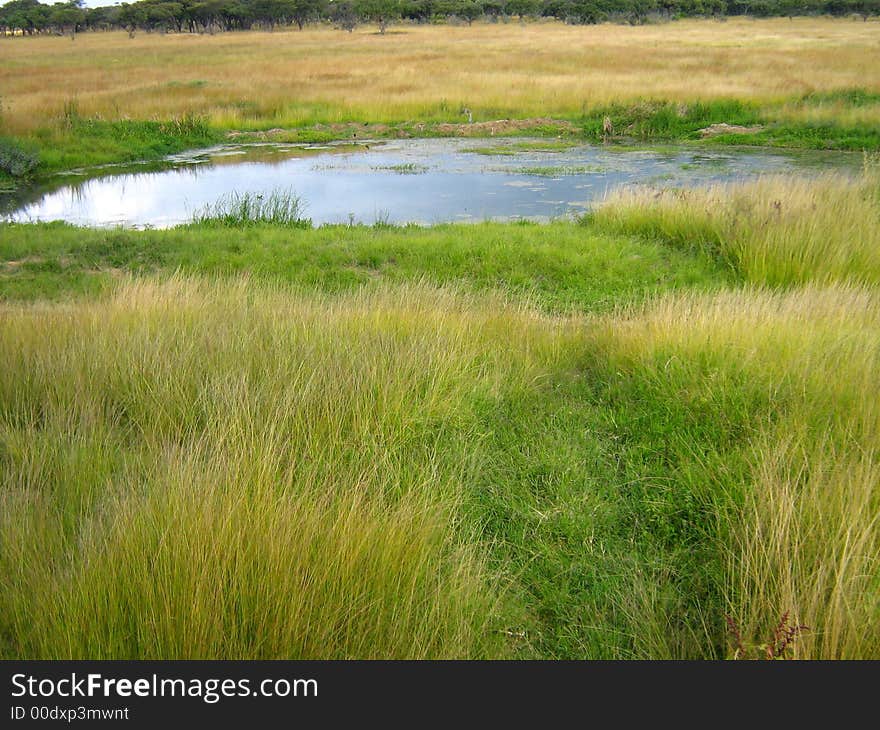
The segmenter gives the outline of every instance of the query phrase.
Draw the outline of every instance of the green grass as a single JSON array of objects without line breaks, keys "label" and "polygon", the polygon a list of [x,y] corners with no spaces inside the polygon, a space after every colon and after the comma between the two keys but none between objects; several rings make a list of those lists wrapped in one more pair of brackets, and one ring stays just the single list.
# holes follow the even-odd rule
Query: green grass
[{"label": "green grass", "polygon": [[[715,608],[735,618],[750,640],[766,637],[787,610],[812,629],[795,647],[795,655],[817,658],[876,657],[880,651],[874,629],[880,616],[880,573],[875,559],[880,545],[880,528],[877,524],[880,422],[875,392],[880,382],[880,303],[876,289],[849,284],[806,285],[785,291],[741,290],[715,296],[668,297],[628,318],[606,317],[592,352],[627,390],[637,388],[634,403],[651,404],[626,410],[627,422],[638,429],[633,441],[649,446],[640,459],[624,459],[625,465],[656,464],[656,481],[644,485],[648,499],[657,506],[642,518],[656,535],[665,536],[664,551],[680,550],[693,541],[696,551],[706,550],[693,568],[688,554],[682,555],[686,569],[669,573],[674,585],[690,586],[685,596],[699,596],[698,586],[707,589],[695,618],[720,595],[724,600]],[[634,423],[630,414],[649,416]],[[624,427],[620,439],[631,438]]]},{"label": "green grass", "polygon": [[718,658],[732,654],[725,616],[737,622],[748,645],[758,645],[786,612],[810,628],[788,652],[802,658],[880,658],[880,523],[880,302],[877,260],[880,204],[874,167],[860,178],[778,179],[700,192],[614,199],[583,223],[410,227],[191,226],[167,231],[84,230],[58,224],[3,226],[0,243],[0,500],[0,655],[7,657],[228,658],[385,657]]},{"label": "green grass", "polygon": [[489,156],[512,156],[524,152],[562,152],[580,143],[577,139],[548,139],[544,140],[513,142],[502,145],[483,147],[476,147],[466,150],[471,153]]},{"label": "green grass", "polygon": [[[670,142],[697,143],[707,146],[740,145],[802,149],[853,150],[875,150],[880,148],[880,131],[876,124],[868,122],[854,123],[847,121],[849,112],[877,103],[874,95],[857,88],[831,93],[809,95],[775,105],[760,105],[733,100],[722,100],[683,104],[659,100],[648,100],[635,104],[621,104],[597,108],[589,112],[582,121],[584,134],[587,140],[597,143],[605,141],[620,143]],[[719,134],[703,140],[700,131],[712,125],[724,123],[758,130],[732,134]],[[822,122],[783,113],[785,107],[801,112],[826,107],[832,102],[836,105]],[[614,132],[607,140],[602,128],[606,117],[612,121]]]},{"label": "green grass", "polygon": [[401,163],[401,164],[385,166],[374,166],[372,169],[379,171],[385,171],[392,172],[403,175],[414,175],[427,173],[428,169],[426,166],[413,163]]},{"label": "green grass", "polygon": [[589,219],[605,231],[649,236],[687,250],[700,249],[727,262],[749,281],[758,284],[785,285],[851,281],[870,284],[880,284],[880,217],[877,210],[880,199],[880,169],[876,161],[867,157],[862,175],[852,179],[829,173],[812,180],[770,176],[753,183],[705,189],[625,192],[612,197],[611,203],[592,214]]},{"label": "green grass", "polygon": [[197,211],[193,216],[193,223],[200,226],[223,226],[235,228],[258,225],[289,226],[304,228],[311,228],[311,220],[302,216],[303,205],[300,199],[289,190],[275,189],[265,194],[233,192]]},{"label": "green grass", "polygon": [[567,176],[573,176],[594,173],[599,173],[604,170],[599,166],[561,166],[557,167],[547,166],[538,166],[536,167],[526,167],[520,168],[515,171],[519,174],[553,178]]},{"label": "green grass", "polygon": [[[462,326],[468,345],[480,351],[479,378],[492,384],[473,388],[472,376],[465,372],[467,398],[442,405],[442,418],[420,437],[418,428],[402,425],[410,445],[432,437],[430,476],[411,474],[416,462],[426,459],[424,451],[385,455],[386,439],[373,425],[364,424],[376,463],[398,462],[408,475],[386,478],[404,483],[411,477],[432,485],[443,470],[459,476],[448,480],[468,488],[440,490],[443,500],[429,508],[467,531],[479,530],[493,548],[480,574],[478,593],[491,596],[493,611],[487,614],[495,627],[465,642],[457,638],[430,650],[432,656],[458,655],[577,656],[587,651],[596,656],[638,656],[630,641],[609,631],[609,627],[585,625],[582,613],[584,599],[608,612],[618,591],[627,590],[633,579],[619,580],[616,559],[589,569],[602,579],[601,585],[585,591],[556,569],[574,558],[580,566],[585,559],[576,555],[585,536],[596,533],[595,512],[580,512],[585,481],[577,466],[596,466],[594,461],[567,465],[566,460],[582,447],[601,455],[607,441],[583,428],[583,416],[599,424],[594,403],[576,379],[573,389],[550,387],[554,381],[570,382],[571,354],[560,351],[559,324],[528,311],[503,316],[494,340],[467,322],[458,325],[448,310],[460,308],[462,300],[480,317],[510,306],[500,302],[490,306],[483,297],[500,288],[549,310],[605,310],[625,302],[639,301],[659,291],[688,288],[717,289],[731,277],[711,259],[635,239],[599,236],[572,222],[546,226],[493,224],[408,228],[333,227],[310,230],[289,229],[268,225],[240,228],[194,226],[168,231],[90,231],[57,224],[7,226],[2,257],[20,262],[2,278],[4,295],[9,299],[57,298],[87,301],[99,296],[88,317],[98,317],[109,294],[117,303],[135,296],[127,283],[117,295],[120,275],[185,271],[212,279],[219,274],[232,284],[204,284],[213,306],[181,315],[188,324],[184,333],[178,325],[169,326],[167,352],[175,351],[177,340],[191,342],[193,326],[203,331],[206,348],[218,319],[228,318],[212,310],[220,300],[225,309],[248,308],[228,292],[230,285],[262,304],[277,281],[291,282],[307,291],[323,290],[344,301],[362,302],[358,307],[372,312],[377,297],[391,308],[412,281],[423,282],[412,298],[434,314],[402,319],[388,333],[388,345],[410,337],[399,327],[412,328],[416,340]],[[102,656],[280,655],[281,649],[251,655],[244,645],[209,643],[218,639],[204,627],[205,643],[196,648],[181,644],[183,637],[147,646],[121,638],[120,617],[107,614],[95,631],[108,633],[76,639],[73,652],[88,653],[87,645],[102,646]],[[185,364],[172,357],[163,372],[195,370],[192,386],[168,385],[181,390],[162,424],[137,426],[138,430],[156,430],[157,441],[164,443],[168,428],[179,434],[171,440],[194,438],[201,445],[217,440],[205,415],[186,416],[187,404],[201,388],[204,362],[220,368],[221,354],[205,357],[197,344]],[[172,513],[187,515],[186,501],[178,505],[180,483],[156,485],[148,462],[141,476],[176,505],[152,504],[126,519],[124,534],[138,534],[139,543],[115,562],[125,564],[142,562],[155,532],[166,528]],[[598,489],[595,500],[608,515],[609,534],[596,544],[612,556],[633,505],[619,505],[613,491],[602,488],[599,474],[588,481]],[[510,531],[520,525],[525,529],[548,504],[551,511],[566,510],[569,520],[558,528],[571,542],[550,536],[540,550],[527,539],[528,531],[510,543]],[[141,462],[143,456],[125,455],[130,447],[111,421],[101,426],[99,435],[89,435],[83,445],[69,444],[74,453],[86,453],[96,441],[105,442],[113,460]],[[76,623],[75,613],[96,610],[64,599],[53,626],[43,625],[30,635],[51,637],[65,625]],[[163,601],[174,607],[177,580],[183,593],[192,577],[179,576],[170,557],[162,569]],[[365,648],[372,634],[361,626],[350,631],[363,633],[363,643],[345,650],[351,655],[412,655],[413,646]],[[50,458],[45,467],[60,470],[52,479],[67,484],[69,477],[80,485],[95,478],[86,462],[79,478],[70,474],[70,455]],[[166,402],[171,395],[156,390],[165,378],[149,366],[138,375],[148,379],[136,387]],[[135,584],[140,593],[119,598],[127,606],[161,600],[146,580]],[[535,335],[520,342],[521,353],[509,361],[510,349],[500,343],[512,332],[521,332],[524,325]],[[81,590],[84,582],[110,586],[129,577],[87,573],[69,591]],[[155,302],[149,309],[157,319],[148,329],[158,331],[177,316]],[[196,475],[198,468],[188,463],[183,481],[204,484],[215,479],[225,483],[230,477]],[[242,344],[250,341],[256,325],[236,314]],[[179,298],[174,287],[191,285],[183,283],[150,291],[168,303]],[[288,649],[298,656],[329,655],[289,640]],[[47,642],[8,651],[51,656]],[[139,351],[146,357],[147,344],[139,345],[116,343],[120,352]],[[40,450],[59,435],[57,430],[32,442]],[[436,285],[457,286],[460,292],[451,299]],[[422,413],[424,407],[401,394],[412,413]],[[257,453],[246,458],[254,463],[281,458]],[[369,317],[366,324],[341,325],[374,332],[375,324]],[[367,387],[388,393],[387,371],[381,382]],[[200,549],[209,556],[222,549],[214,541]],[[179,517],[174,530],[186,531],[191,517]],[[371,355],[361,352],[362,363],[385,358],[377,352]],[[339,454],[327,458],[348,460],[351,455],[343,444]],[[278,416],[263,413],[258,423],[276,423]],[[563,327],[576,342],[582,338],[578,328]],[[412,355],[421,367],[427,362],[421,348]],[[239,477],[233,477],[229,490],[246,488]],[[465,522],[448,517],[450,510],[470,516]],[[146,419],[154,407],[146,402],[138,407]],[[528,454],[517,453],[520,442],[534,445]],[[243,272],[251,278],[248,286],[234,283]],[[508,365],[523,369],[516,378],[506,374]],[[142,311],[142,304],[132,300],[126,312]],[[424,386],[405,385],[406,393],[423,392]],[[479,300],[470,300],[464,291],[484,292]],[[442,317],[442,330],[434,330],[431,318]],[[55,372],[42,379],[46,387],[58,377]],[[613,462],[607,462],[605,475],[614,478]],[[220,500],[216,509],[224,514],[231,508]],[[428,369],[423,376],[433,383],[437,376]],[[15,635],[23,631],[24,617],[19,627],[8,630]],[[72,324],[68,330],[72,338],[81,326]],[[351,373],[340,376],[340,382],[351,383]],[[133,365],[119,365],[120,372],[130,372]],[[538,484],[547,486],[547,494],[535,491]],[[17,431],[23,445],[32,439]],[[364,451],[366,441],[349,448]],[[312,303],[313,295],[294,295]],[[80,518],[70,518],[75,533]],[[245,457],[229,456],[225,465]],[[529,638],[525,643],[517,637],[524,631]],[[258,590],[237,585],[234,591]],[[234,358],[222,367],[236,368]],[[302,367],[317,368],[321,365],[310,362]],[[9,380],[10,393],[19,389]],[[33,403],[45,397],[37,391]],[[36,583],[34,594],[46,588]]]},{"label": "green grass", "polygon": [[[582,114],[542,126],[511,127],[504,135],[542,137],[548,139],[472,148],[473,153],[491,156],[507,156],[523,152],[559,152],[582,142],[626,144],[695,144],[703,146],[746,145],[802,149],[873,150],[880,148],[880,131],[870,113],[879,103],[874,93],[856,88],[807,95],[763,105],[738,100],[722,99],[682,104],[656,99],[588,108]],[[31,175],[39,181],[57,173],[85,167],[157,160],[174,153],[223,142],[229,129],[211,125],[199,116],[186,115],[173,120],[107,120],[80,116],[75,102],[69,102],[62,117],[49,121],[24,138],[7,140],[28,153],[38,154],[39,164]],[[456,136],[464,132],[428,115],[423,120],[392,120],[376,127],[352,121],[332,130],[323,125],[295,125],[283,130],[273,129],[272,139],[281,142],[325,142],[363,137],[381,138]],[[754,132],[722,134],[703,140],[699,130],[720,123],[758,128]],[[249,125],[243,135],[260,137],[260,130],[278,126],[273,121]],[[0,169],[0,188],[14,188],[24,183]],[[606,117],[612,121],[614,132],[607,140],[603,128]],[[421,173],[421,169],[396,168],[399,173]],[[488,137],[494,133],[488,128],[480,132]],[[467,135],[481,134],[468,129]]]},{"label": "green grass", "polygon": [[0,137],[0,189],[5,186],[7,187],[14,182],[22,180],[26,181],[30,179],[38,164],[38,159],[36,153],[21,146],[11,139]]},{"label": "green grass", "polygon": [[588,113],[583,121],[585,134],[588,139],[599,142],[604,139],[603,125],[606,117],[611,120],[614,130],[614,137],[630,139],[634,141],[661,141],[697,139],[699,130],[717,123],[746,126],[757,124],[762,121],[759,108],[755,105],[733,100],[679,104],[667,101],[648,100],[637,104],[619,104],[595,109]]},{"label": "green grass", "polygon": [[81,118],[72,108],[64,118],[37,130],[25,143],[38,149],[40,164],[35,173],[43,177],[77,168],[159,159],[171,154],[194,148],[209,146],[224,139],[221,131],[211,128],[198,117],[187,116],[163,122],[126,120],[114,121]]},{"label": "green grass", "polygon": [[801,124],[779,123],[759,132],[724,135],[718,135],[710,141],[715,144],[739,145],[802,149],[831,150],[848,150],[852,151],[873,150],[880,148],[880,130],[875,126],[845,126],[834,124],[805,123]]},{"label": "green grass", "polygon": [[571,222],[558,222],[547,225],[486,223],[473,225],[442,225],[433,227],[337,226],[305,229],[259,224],[244,228],[196,225],[161,231],[81,229],[63,224],[5,225],[0,248],[0,297],[11,300],[88,295],[110,286],[118,274],[175,272],[215,275],[246,274],[259,279],[288,282],[335,292],[362,287],[425,280],[438,284],[463,283],[474,289],[501,289],[535,301],[550,310],[606,309],[671,289],[716,288],[731,280],[731,273],[711,257],[628,236],[602,234]]},{"label": "green grass", "polygon": [[[0,377],[2,482],[1,656],[220,658],[482,656],[500,641],[489,629],[499,594],[467,527],[457,528],[452,514],[469,461],[445,457],[447,434],[461,428],[472,445],[477,439],[460,407],[473,388],[492,389],[495,379],[529,377],[528,358],[506,363],[499,345],[518,313],[483,310],[447,295],[427,304],[421,292],[357,294],[331,299],[233,282],[218,284],[175,281],[127,283],[110,298],[68,309],[5,309],[0,334],[6,364]],[[44,327],[53,335],[33,337]]]},{"label": "green grass", "polygon": [[[543,382],[483,404],[486,430],[492,434],[493,453],[478,478],[471,508],[498,546],[493,553],[494,565],[518,576],[519,600],[528,613],[513,630],[519,657],[702,658],[724,656],[724,575],[717,524],[720,509],[734,511],[723,490],[741,485],[747,478],[747,464],[738,453],[748,441],[748,427],[760,413],[747,410],[749,390],[741,377],[732,382],[747,392],[730,389],[710,400],[701,382],[683,373],[631,372],[600,351],[589,322],[580,337],[569,336],[562,346],[563,358]],[[681,388],[690,391],[693,398],[681,399]],[[715,453],[703,461],[695,455]]]}]

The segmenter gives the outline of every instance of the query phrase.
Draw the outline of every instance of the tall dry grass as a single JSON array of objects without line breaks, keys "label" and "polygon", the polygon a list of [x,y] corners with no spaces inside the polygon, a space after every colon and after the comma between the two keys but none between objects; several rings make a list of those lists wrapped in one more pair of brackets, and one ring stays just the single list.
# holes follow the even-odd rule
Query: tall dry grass
[{"label": "tall dry grass", "polygon": [[596,223],[612,230],[656,236],[677,246],[702,249],[726,259],[751,283],[773,285],[840,282],[880,283],[880,164],[868,159],[861,175],[853,179],[837,173],[828,173],[815,178],[787,176],[768,177],[752,182],[706,188],[658,191],[647,189],[628,190],[615,194],[592,216]]},{"label": "tall dry grass", "polygon": [[[715,532],[726,562],[728,610],[750,642],[759,644],[787,610],[796,622],[811,627],[794,645],[794,655],[803,658],[860,658],[880,656],[880,560],[880,401],[880,299],[875,291],[850,285],[810,286],[791,291],[742,290],[715,295],[666,297],[625,319],[607,316],[597,329],[597,347],[620,372],[653,384],[659,407],[699,393],[725,400],[727,412],[740,408],[755,416],[745,449],[751,473],[741,493],[717,494],[723,480],[707,485],[700,498],[717,504]],[[736,456],[720,445],[721,464]],[[711,463],[711,453],[694,456]]]},{"label": "tall dry grass", "polygon": [[[470,402],[566,381],[588,361],[591,372],[638,383],[639,409],[663,431],[686,401],[688,418],[721,418],[712,441],[690,441],[687,431],[665,435],[671,479],[692,460],[705,481],[689,486],[680,508],[697,501],[706,521],[693,531],[722,568],[723,605],[751,642],[758,643],[786,610],[811,629],[795,643],[794,655],[805,658],[879,657],[880,555],[880,302],[875,289],[852,284],[669,295],[634,309],[583,319],[551,318],[489,298],[414,285],[334,296],[286,291],[248,281],[124,281],[108,299],[70,304],[6,305],[0,317],[0,349],[7,366],[0,373],[0,624],[4,657],[498,657],[505,578],[488,569],[476,525],[464,522],[459,498],[492,456]],[[677,656],[674,637],[703,640],[710,655],[723,617],[708,605],[679,614],[666,583],[681,579],[621,557],[633,594],[607,596],[637,642],[627,650],[641,656]],[[727,427],[746,431],[734,440]]]},{"label": "tall dry grass", "polygon": [[[510,306],[481,306],[472,298],[422,286],[329,298],[237,283],[176,280],[125,282],[108,300],[66,305],[7,306],[0,310],[0,495],[0,634],[4,657],[138,658],[459,657],[490,656],[500,650],[491,627],[502,589],[484,562],[471,527],[459,524],[456,505],[480,438],[468,418],[465,397],[529,378],[535,354],[553,342],[537,316]],[[533,331],[525,346],[510,346],[509,331]]]},{"label": "tall dry grass", "polygon": [[[413,283],[336,295],[284,289],[247,281],[125,279],[108,298],[64,304],[3,305],[0,313],[0,652],[9,657],[477,657],[503,654],[497,627],[507,578],[488,568],[477,525],[467,521],[462,494],[493,466],[486,432],[498,427],[527,453],[541,421],[487,424],[476,413],[477,403],[553,392],[568,413],[594,407],[602,416],[583,420],[599,432],[592,456],[573,455],[564,469],[584,469],[585,505],[601,491],[593,482],[600,474],[614,503],[600,506],[596,523],[632,541],[595,613],[576,620],[613,632],[626,656],[701,656],[717,651],[727,611],[750,645],[762,642],[784,613],[810,627],[789,650],[799,658],[880,658],[880,263],[880,195],[876,167],[869,164],[861,178],[823,177],[811,182],[774,178],[732,188],[619,198],[595,214],[596,224],[705,249],[732,262],[745,285],[714,294],[679,292],[627,309],[586,317],[550,317],[493,295],[473,295]],[[492,490],[543,489],[541,471],[498,475]],[[540,533],[526,532],[509,548],[519,560],[545,550]],[[644,439],[616,427],[616,418],[650,435]],[[600,512],[619,509],[622,520],[602,523]],[[555,576],[529,590],[553,592]],[[598,533],[595,545],[622,545]],[[619,462],[644,458],[647,468]],[[647,514],[626,515],[633,504]]]},{"label": "tall dry grass", "polygon": [[[610,320],[604,325],[603,347],[639,377],[656,384],[671,402],[685,393],[713,391],[753,417],[747,457],[751,476],[742,494],[729,495],[736,510],[719,512],[718,534],[728,547],[727,596],[732,618],[755,645],[766,639],[785,612],[812,629],[796,641],[796,656],[816,658],[852,658],[880,656],[877,627],[880,616],[880,403],[880,298],[880,174],[875,160],[867,160],[863,173],[854,179],[830,174],[811,179],[777,177],[705,190],[621,193],[596,212],[595,222],[610,229],[656,236],[676,246],[700,248],[725,258],[754,287],[710,297],[682,296],[664,299],[624,321]],[[680,368],[686,375],[671,377]]]},{"label": "tall dry grass", "polygon": [[[683,102],[728,98],[771,104],[795,95],[850,88],[880,91],[877,63],[877,24],[825,18],[740,20],[689,20],[636,27],[620,25],[570,26],[559,23],[476,24],[472,27],[404,25],[383,36],[364,26],[351,34],[321,27],[300,31],[231,33],[215,35],[139,34],[133,41],[124,33],[81,34],[74,43],[59,37],[17,38],[0,42],[0,87],[3,97],[3,114],[9,134],[25,134],[61,115],[72,99],[83,117],[169,119],[185,114],[204,115],[217,125],[235,127],[347,121],[378,122],[417,120],[465,121],[459,109],[466,105],[480,120],[507,117],[575,117],[596,106],[652,98]],[[861,110],[859,120],[879,121],[874,108]]]},{"label": "tall dry grass", "polygon": [[814,125],[837,125],[853,128],[863,127],[874,128],[880,123],[880,102],[867,103],[859,105],[852,105],[843,100],[837,100],[831,103],[819,104],[787,103],[774,110],[774,117],[781,121],[803,123]]}]

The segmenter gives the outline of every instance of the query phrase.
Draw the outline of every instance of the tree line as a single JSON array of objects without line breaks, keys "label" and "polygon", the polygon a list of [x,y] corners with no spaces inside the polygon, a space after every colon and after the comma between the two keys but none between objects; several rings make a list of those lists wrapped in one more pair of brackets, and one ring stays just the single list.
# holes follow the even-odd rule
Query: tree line
[{"label": "tree line", "polygon": [[330,23],[350,32],[359,24],[376,24],[382,33],[390,23],[402,20],[421,23],[458,22],[470,23],[482,18],[492,21],[544,17],[576,24],[592,24],[611,20],[636,24],[657,20],[699,16],[732,16],[857,15],[863,18],[880,14],[880,0],[142,0],[105,7],[85,8],[81,0],[44,4],[36,0],[13,0],[0,7],[0,27],[6,35],[55,33],[74,35],[83,30],[101,31],[124,29],[133,37],[137,31],[205,33],[296,26],[301,29],[309,23]]}]

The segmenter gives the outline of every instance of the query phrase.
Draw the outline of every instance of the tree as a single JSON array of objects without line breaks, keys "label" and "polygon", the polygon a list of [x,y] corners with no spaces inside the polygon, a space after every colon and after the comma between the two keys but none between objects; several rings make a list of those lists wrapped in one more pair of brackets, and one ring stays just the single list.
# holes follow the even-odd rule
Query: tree
[{"label": "tree", "polygon": [[49,5],[43,5],[37,0],[13,0],[0,8],[0,25],[13,29],[21,29],[24,33],[29,34],[44,30],[49,26],[49,16],[51,11]]},{"label": "tree", "polygon": [[324,0],[290,0],[291,12],[291,18],[297,25],[301,31],[306,23],[319,19],[325,11],[326,6]]},{"label": "tree", "polygon": [[287,7],[285,0],[254,0],[250,4],[250,9],[253,20],[261,25],[270,29],[274,30],[275,25],[279,23]]},{"label": "tree", "polygon": [[506,0],[483,0],[482,4],[483,8],[483,14],[491,17],[497,20],[498,17],[505,14],[506,10]]},{"label": "tree", "polygon": [[137,3],[143,7],[145,17],[143,21],[144,27],[148,30],[154,30],[158,29],[163,31],[179,27],[178,20],[182,15],[183,7],[181,3],[175,2],[167,2],[164,0],[144,0],[146,1]]},{"label": "tree", "polygon": [[118,27],[117,18],[118,13],[116,8],[105,6],[90,8],[85,9],[85,18],[84,23],[85,27],[91,30],[107,30],[115,26]]},{"label": "tree", "polygon": [[574,0],[571,7],[572,19],[578,23],[587,24],[596,24],[606,19],[607,14],[601,4],[595,0]]},{"label": "tree", "polygon": [[75,39],[77,27],[85,21],[85,13],[80,4],[82,0],[74,0],[73,2],[63,3],[57,3],[52,6],[49,16],[49,22],[51,26],[55,28],[59,34],[63,35],[69,32],[71,36],[71,39]]},{"label": "tree", "polygon": [[407,19],[414,20],[420,23],[424,23],[430,21],[435,12],[442,12],[444,5],[443,1],[437,2],[434,0],[401,0],[401,16]]},{"label": "tree", "polygon": [[455,10],[455,15],[467,21],[469,26],[477,19],[483,15],[483,5],[477,0],[460,0],[456,3]]},{"label": "tree", "polygon": [[206,1],[194,3],[190,8],[188,12],[191,22],[191,29],[194,30],[200,28],[202,32],[207,32],[212,35],[216,28],[223,25],[222,18],[227,8],[225,0],[204,0]]},{"label": "tree", "polygon": [[644,24],[649,13],[657,9],[657,5],[656,0],[627,0],[625,6],[631,25]]},{"label": "tree", "polygon": [[123,28],[133,37],[137,29],[198,33],[296,24],[301,30],[306,23],[321,19],[331,20],[339,27],[351,32],[359,22],[376,23],[381,33],[385,33],[389,24],[401,17],[424,23],[455,16],[471,23],[482,15],[494,20],[511,15],[553,17],[569,23],[597,23],[609,19],[643,24],[653,13],[668,18],[714,15],[734,15],[789,16],[820,13],[839,15],[854,14],[863,18],[880,13],[880,0],[134,0],[112,7],[84,8],[81,0],[61,0],[53,5],[43,4],[37,0],[11,0],[0,7],[0,28],[19,30],[28,35],[51,30],[74,37],[81,29],[100,30]]},{"label": "tree", "polygon": [[511,15],[515,15],[522,19],[526,17],[533,17],[537,15],[539,11],[539,0],[508,0],[506,7],[506,12]]},{"label": "tree", "polygon": [[118,21],[122,27],[128,32],[130,38],[134,38],[136,30],[144,24],[146,20],[146,14],[141,3],[130,4],[124,2],[120,7],[118,17]]},{"label": "tree", "polygon": [[364,20],[376,23],[378,25],[380,34],[385,34],[388,25],[392,20],[400,18],[401,14],[401,5],[399,0],[357,0],[356,10],[359,16]]},{"label": "tree", "polygon": [[357,25],[358,15],[353,0],[331,0],[329,7],[330,9],[330,16],[333,21],[338,27],[351,33]]}]

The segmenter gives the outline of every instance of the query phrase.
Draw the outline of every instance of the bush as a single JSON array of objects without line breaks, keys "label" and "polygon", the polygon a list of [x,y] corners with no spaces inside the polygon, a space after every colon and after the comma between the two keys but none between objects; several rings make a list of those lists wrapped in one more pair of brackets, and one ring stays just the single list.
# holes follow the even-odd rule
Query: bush
[{"label": "bush", "polygon": [[9,139],[0,138],[0,171],[9,175],[14,178],[23,178],[29,176],[36,168],[39,161],[36,153],[30,152],[23,149],[15,142]]}]

